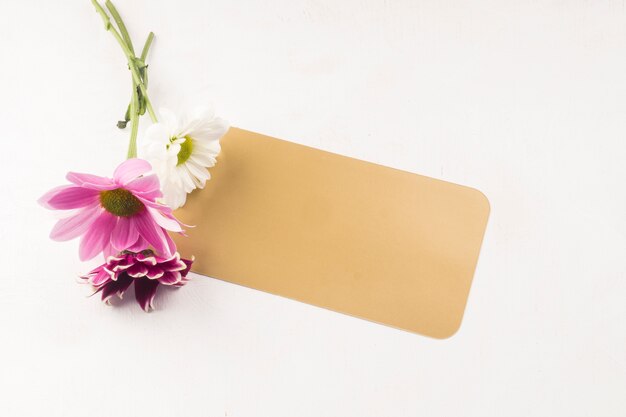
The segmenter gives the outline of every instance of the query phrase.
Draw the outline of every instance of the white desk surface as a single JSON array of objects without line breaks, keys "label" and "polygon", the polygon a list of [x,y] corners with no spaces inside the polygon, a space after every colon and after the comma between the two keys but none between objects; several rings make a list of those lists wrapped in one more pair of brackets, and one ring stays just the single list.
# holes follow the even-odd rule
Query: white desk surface
[{"label": "white desk surface", "polygon": [[149,61],[151,97],[156,106],[173,106],[211,100],[233,125],[346,155],[479,188],[491,198],[492,213],[463,324],[457,335],[441,342],[200,276],[178,292],[161,292],[156,312],[145,314],[132,302],[112,309],[101,304],[74,277],[90,268],[77,260],[77,242],[57,243],[47,240],[54,216],[34,203],[44,191],[61,183],[67,170],[108,174],[125,155],[127,134],[114,128],[129,99],[130,77],[121,52],[88,1],[5,1],[0,4],[0,123],[3,141],[0,156],[0,246],[5,265],[0,281],[0,416],[273,416],[482,416],[626,416],[626,61],[626,9],[622,1],[399,1],[316,0],[211,1],[120,0],[116,3],[138,45],[152,29],[157,35]]}]

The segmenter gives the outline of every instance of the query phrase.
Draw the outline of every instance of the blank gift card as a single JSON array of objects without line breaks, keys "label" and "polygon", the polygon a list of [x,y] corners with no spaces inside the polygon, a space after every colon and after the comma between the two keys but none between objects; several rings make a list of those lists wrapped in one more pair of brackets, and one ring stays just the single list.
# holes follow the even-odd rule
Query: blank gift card
[{"label": "blank gift card", "polygon": [[186,205],[175,213],[180,220],[195,227],[187,229],[188,237],[177,237],[176,242],[183,257],[195,255],[194,272],[409,331],[437,338],[448,338],[460,327],[489,213],[489,203],[483,194],[475,189],[338,155],[232,127],[222,141],[222,150],[205,189],[194,191],[188,198]]}]

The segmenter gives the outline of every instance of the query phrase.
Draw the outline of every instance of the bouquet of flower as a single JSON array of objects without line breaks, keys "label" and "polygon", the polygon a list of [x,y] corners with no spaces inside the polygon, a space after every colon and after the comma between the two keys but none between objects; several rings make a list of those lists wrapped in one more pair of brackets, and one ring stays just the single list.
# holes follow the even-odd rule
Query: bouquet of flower
[{"label": "bouquet of flower", "polygon": [[[181,258],[169,232],[184,234],[183,225],[173,214],[173,210],[185,204],[187,194],[198,188],[202,188],[211,177],[207,169],[215,165],[220,149],[219,141],[228,129],[228,124],[207,109],[198,109],[181,118],[166,109],[160,110],[158,120],[148,95],[148,67],[146,59],[154,37],[153,33],[149,34],[140,54],[136,55],[131,39],[124,23],[112,2],[107,0],[104,7],[96,0],[91,0],[104,23],[105,29],[111,33],[125,54],[132,79],[131,99],[123,119],[116,124],[122,130],[130,123],[130,137],[127,159],[114,170],[112,178],[83,173],[69,172],[66,177],[69,184],[54,188],[40,198],[39,203],[47,209],[64,211],[68,215],[56,223],[49,236],[54,240],[65,241],[80,237],[79,258],[84,261],[103,255],[105,262],[82,277],[108,303],[112,296],[121,297],[134,282],[136,300],[145,311],[151,310],[158,285],[184,286],[193,260]],[[152,122],[142,139],[141,154],[142,158],[138,158],[137,143],[139,120],[147,112]]]}]

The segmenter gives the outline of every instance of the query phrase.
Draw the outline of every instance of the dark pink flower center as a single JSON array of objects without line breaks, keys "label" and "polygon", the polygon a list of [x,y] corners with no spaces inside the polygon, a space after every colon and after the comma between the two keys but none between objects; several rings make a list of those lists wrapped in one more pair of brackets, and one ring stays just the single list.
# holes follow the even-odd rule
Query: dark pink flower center
[{"label": "dark pink flower center", "polygon": [[119,189],[100,191],[100,202],[103,208],[112,214],[122,217],[129,217],[141,212],[144,208],[144,204],[128,190],[121,188],[117,188]]}]

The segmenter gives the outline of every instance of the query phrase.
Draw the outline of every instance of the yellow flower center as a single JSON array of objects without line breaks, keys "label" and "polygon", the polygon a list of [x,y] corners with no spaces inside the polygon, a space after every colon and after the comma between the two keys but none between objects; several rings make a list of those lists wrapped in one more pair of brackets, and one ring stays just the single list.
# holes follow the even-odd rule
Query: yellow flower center
[{"label": "yellow flower center", "polygon": [[103,208],[112,214],[122,217],[129,217],[138,213],[144,209],[144,204],[129,191],[122,188],[117,188],[119,189],[100,191],[100,202]]},{"label": "yellow flower center", "polygon": [[193,151],[193,141],[191,137],[185,135],[185,140],[180,146],[180,150],[177,155],[177,166],[179,166],[187,161],[190,157]]}]

